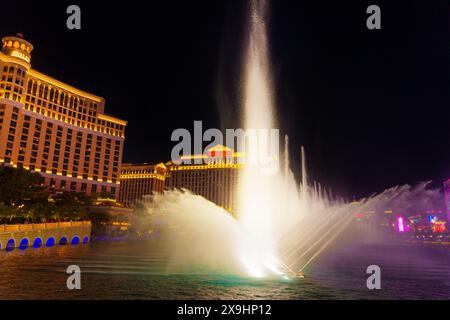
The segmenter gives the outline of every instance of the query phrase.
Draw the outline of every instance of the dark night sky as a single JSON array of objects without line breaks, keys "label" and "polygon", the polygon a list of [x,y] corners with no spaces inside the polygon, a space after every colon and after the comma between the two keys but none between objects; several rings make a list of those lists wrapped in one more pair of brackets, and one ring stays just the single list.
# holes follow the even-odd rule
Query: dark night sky
[{"label": "dark night sky", "polygon": [[[290,136],[293,167],[298,168],[298,150],[302,144],[306,146],[309,168],[313,177],[346,196],[363,196],[396,184],[413,183],[423,180],[435,180],[437,185],[450,176],[450,90],[450,3],[446,1],[327,1],[291,1],[275,0],[271,6],[270,36],[272,60],[277,93],[277,108],[282,131]],[[82,31],[71,31],[65,28],[66,9],[72,2],[21,1],[2,3],[0,11],[0,37],[20,32],[35,45],[32,62],[34,68],[75,86],[106,98],[106,112],[129,121],[124,160],[128,162],[157,162],[169,160],[173,142],[169,141],[173,130],[180,127],[192,130],[194,120],[203,120],[205,128],[225,126],[231,128],[238,127],[239,84],[246,1],[197,0],[193,1],[146,1],[152,5],[144,6],[144,2],[76,1],[82,10]],[[371,31],[366,28],[366,7],[371,4],[380,5],[382,12],[382,30]]]}]

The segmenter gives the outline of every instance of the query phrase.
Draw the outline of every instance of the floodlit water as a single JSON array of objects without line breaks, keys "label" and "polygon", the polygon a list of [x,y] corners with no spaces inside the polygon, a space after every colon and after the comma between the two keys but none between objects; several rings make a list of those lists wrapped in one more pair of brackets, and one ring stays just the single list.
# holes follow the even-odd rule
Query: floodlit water
[{"label": "floodlit water", "polygon": [[[28,249],[24,251],[0,252],[0,299],[7,299],[445,299],[450,297],[450,248],[442,246],[396,246],[366,245],[347,247],[343,249],[330,250],[322,255],[306,269],[306,279],[285,281],[245,278],[221,275],[183,274],[167,275],[167,258],[155,242],[132,243],[122,242],[103,242],[79,246],[68,246],[38,249]],[[369,291],[366,287],[366,266],[377,263],[382,269],[382,291]],[[82,271],[82,289],[69,291],[66,287],[66,278],[65,269],[72,264],[79,265]]]}]

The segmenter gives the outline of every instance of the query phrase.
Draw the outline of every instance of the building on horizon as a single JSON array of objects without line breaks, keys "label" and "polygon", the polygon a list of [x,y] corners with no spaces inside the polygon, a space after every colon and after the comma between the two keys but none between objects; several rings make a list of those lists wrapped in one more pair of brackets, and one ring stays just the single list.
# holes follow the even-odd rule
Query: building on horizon
[{"label": "building on horizon", "polygon": [[31,53],[34,45],[23,39],[21,34],[1,39],[3,46],[0,52],[0,164],[24,168],[31,171],[40,173],[44,179],[44,184],[51,190],[63,190],[90,193],[112,193],[117,198],[119,194],[119,179],[125,135],[126,121],[104,114],[105,102],[104,98],[83,91],[55,79],[31,68]]},{"label": "building on horizon", "polygon": [[444,187],[445,199],[447,214],[447,220],[450,224],[450,179],[448,179],[448,180],[444,182]]},{"label": "building on horizon", "polygon": [[137,203],[144,200],[144,197],[157,193],[163,193],[164,189],[164,183],[167,170],[166,166],[162,163],[156,165],[142,164],[131,164],[127,163],[122,166],[120,177],[120,187],[119,202],[128,207],[133,207]]},{"label": "building on horizon", "polygon": [[200,195],[232,213],[236,213],[237,205],[236,192],[237,190],[239,170],[242,166],[239,160],[242,155],[233,150],[222,145],[217,145],[207,150],[206,154],[182,156],[179,161],[169,162],[166,165],[168,170],[165,185],[168,190],[177,189],[186,189],[196,194]]}]

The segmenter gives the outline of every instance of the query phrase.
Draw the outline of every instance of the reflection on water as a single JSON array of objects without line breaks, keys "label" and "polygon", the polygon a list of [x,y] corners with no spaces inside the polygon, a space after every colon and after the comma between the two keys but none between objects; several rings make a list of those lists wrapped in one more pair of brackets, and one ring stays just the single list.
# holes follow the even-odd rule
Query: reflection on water
[{"label": "reflection on water", "polygon": [[[167,274],[166,262],[167,258],[160,247],[154,243],[104,242],[78,246],[65,246],[49,248],[18,250],[8,253],[0,251],[0,298],[5,299],[391,299],[444,299],[450,297],[450,248],[435,246],[381,246],[371,245],[348,247],[344,250],[333,250],[319,258],[307,271],[307,279],[285,281],[248,279],[219,275],[189,274]],[[372,264],[380,265],[382,272],[382,291],[369,291],[366,287],[366,267]],[[82,289],[69,291],[66,287],[66,268],[71,264],[79,265],[82,271]]]}]

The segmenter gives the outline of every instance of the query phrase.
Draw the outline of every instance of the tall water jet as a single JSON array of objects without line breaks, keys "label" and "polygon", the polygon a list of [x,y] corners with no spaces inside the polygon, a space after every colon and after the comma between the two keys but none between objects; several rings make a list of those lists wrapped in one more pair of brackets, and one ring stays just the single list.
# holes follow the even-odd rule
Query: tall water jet
[{"label": "tall water jet", "polygon": [[[245,252],[245,260],[257,265],[266,265],[265,260],[275,253],[274,238],[271,228],[271,216],[277,209],[274,205],[273,199],[276,174],[263,174],[263,168],[264,164],[260,162],[261,148],[265,149],[266,156],[271,159],[279,159],[276,151],[263,144],[266,137],[261,136],[274,129],[274,119],[272,85],[269,60],[267,32],[266,28],[267,2],[263,0],[252,0],[248,31],[247,45],[245,54],[243,111],[244,127],[246,131],[252,130],[258,136],[257,140],[248,140],[246,148],[246,163],[239,177],[238,197],[239,201],[238,218],[243,228],[248,235],[252,248]],[[250,250],[252,257],[248,257]]]}]

